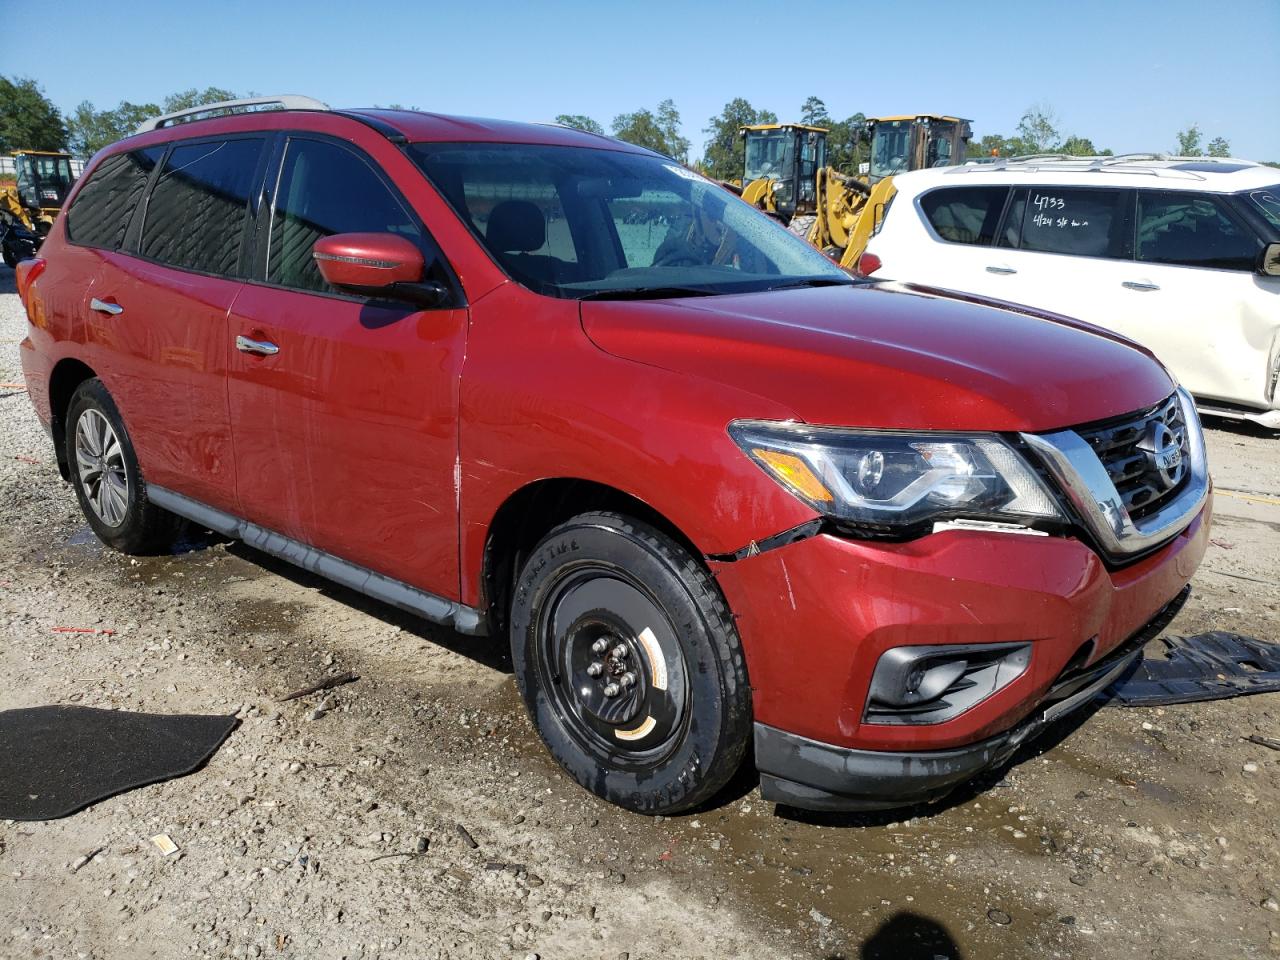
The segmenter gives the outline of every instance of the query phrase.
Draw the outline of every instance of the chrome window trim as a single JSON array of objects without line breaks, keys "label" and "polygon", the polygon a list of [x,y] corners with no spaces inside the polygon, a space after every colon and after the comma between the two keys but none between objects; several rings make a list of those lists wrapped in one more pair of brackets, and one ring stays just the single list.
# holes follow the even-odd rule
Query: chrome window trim
[{"label": "chrome window trim", "polygon": [[1105,554],[1112,559],[1125,559],[1157,547],[1182,531],[1200,511],[1207,500],[1210,483],[1203,432],[1192,397],[1180,386],[1176,391],[1187,431],[1189,466],[1189,477],[1186,486],[1157,511],[1137,521],[1130,517],[1104,466],[1090,445],[1072,429],[1043,434],[1024,433],[1019,436],[1039,455]]}]

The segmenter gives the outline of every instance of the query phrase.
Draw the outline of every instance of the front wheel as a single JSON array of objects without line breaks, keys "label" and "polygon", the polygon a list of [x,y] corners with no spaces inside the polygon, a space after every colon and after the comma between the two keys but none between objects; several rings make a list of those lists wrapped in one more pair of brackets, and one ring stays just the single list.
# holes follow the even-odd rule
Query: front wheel
[{"label": "front wheel", "polygon": [[739,767],[751,735],[751,693],[739,639],[724,600],[706,570],[675,540],[648,524],[615,513],[589,513],[563,523],[544,537],[525,563],[516,586],[511,615],[512,654],[516,680],[538,732],[557,761],[580,784],[606,800],[638,812],[661,815],[698,806],[719,791]]}]

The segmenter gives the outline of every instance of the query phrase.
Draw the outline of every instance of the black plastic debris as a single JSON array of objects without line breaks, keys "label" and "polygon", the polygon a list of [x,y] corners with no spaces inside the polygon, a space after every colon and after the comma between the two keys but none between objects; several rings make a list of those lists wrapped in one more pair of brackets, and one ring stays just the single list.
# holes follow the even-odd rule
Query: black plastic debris
[{"label": "black plastic debris", "polygon": [[1158,640],[1165,645],[1165,658],[1145,657],[1133,670],[1110,687],[1106,693],[1113,703],[1123,706],[1149,706],[1214,700],[1259,693],[1280,692],[1280,645],[1225,631],[1213,631],[1188,637],[1168,636]]}]

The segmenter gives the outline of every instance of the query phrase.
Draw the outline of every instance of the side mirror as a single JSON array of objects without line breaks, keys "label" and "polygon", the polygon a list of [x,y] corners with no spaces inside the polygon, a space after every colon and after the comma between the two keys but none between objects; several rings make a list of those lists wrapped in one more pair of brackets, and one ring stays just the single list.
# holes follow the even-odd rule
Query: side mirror
[{"label": "side mirror", "polygon": [[345,233],[322,238],[313,245],[313,256],[321,274],[329,284],[344,291],[370,296],[406,300],[425,307],[442,306],[448,298],[448,289],[440,283],[424,282],[426,266],[423,254],[417,246],[405,237],[390,233]]},{"label": "side mirror", "polygon": [[1260,254],[1256,270],[1260,274],[1273,277],[1280,276],[1280,242],[1274,242],[1267,245]]}]

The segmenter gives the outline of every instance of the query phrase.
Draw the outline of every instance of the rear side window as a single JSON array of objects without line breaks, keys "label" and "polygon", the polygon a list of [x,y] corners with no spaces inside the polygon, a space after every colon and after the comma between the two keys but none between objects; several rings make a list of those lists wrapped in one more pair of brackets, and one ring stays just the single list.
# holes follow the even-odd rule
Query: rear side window
[{"label": "rear side window", "polygon": [[941,239],[948,242],[987,246],[992,244],[1008,192],[1008,187],[960,187],[936,190],[926,194],[920,199],[921,208],[933,228]]},{"label": "rear side window", "polygon": [[134,210],[141,198],[150,174],[163,156],[166,147],[158,146],[106,158],[93,172],[81,189],[67,214],[67,235],[73,243],[116,250],[120,246]]},{"label": "rear side window", "polygon": [[248,216],[249,200],[264,142],[257,138],[180,144],[173,148],[147,203],[140,247],[142,256],[176,267],[220,275],[235,275]]},{"label": "rear side window", "polygon": [[1118,257],[1122,255],[1122,228],[1125,194],[1120,190],[1065,189],[1034,187],[1028,191],[1022,216],[1021,249],[1048,253],[1100,257]]},{"label": "rear side window", "polygon": [[1229,217],[1217,199],[1200,194],[1140,190],[1138,197],[1136,252],[1138,261],[1201,267],[1252,271],[1260,243],[1255,237]]},{"label": "rear side window", "polygon": [[326,141],[291,138],[287,146],[275,198],[268,249],[267,281],[306,291],[336,292],[322,278],[311,252],[316,241],[330,235],[355,232],[394,233],[406,236],[422,247],[424,242],[423,232],[409,212],[367,162],[348,149]]}]

